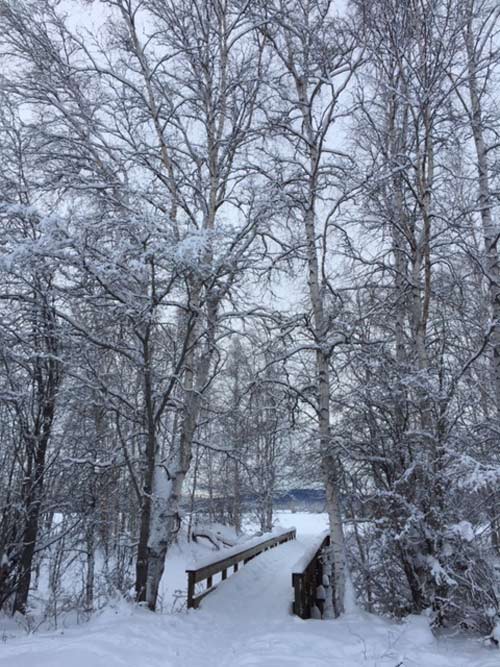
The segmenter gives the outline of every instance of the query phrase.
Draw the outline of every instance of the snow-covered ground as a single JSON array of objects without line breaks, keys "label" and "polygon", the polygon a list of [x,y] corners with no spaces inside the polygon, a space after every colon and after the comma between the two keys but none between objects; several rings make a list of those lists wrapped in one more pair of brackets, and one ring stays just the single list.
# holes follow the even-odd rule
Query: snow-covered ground
[{"label": "snow-covered ground", "polygon": [[321,667],[494,667],[500,666],[500,652],[472,640],[435,640],[424,618],[412,618],[403,624],[397,624],[357,611],[335,621],[303,621],[291,615],[291,569],[326,524],[325,515],[280,513],[279,518],[282,526],[296,526],[299,539],[262,554],[224,582],[204,600],[199,610],[172,614],[177,589],[185,589],[184,564],[194,553],[187,553],[186,546],[172,550],[162,585],[164,613],[154,614],[124,602],[111,606],[88,623],[31,635],[24,634],[9,621],[0,619],[0,667],[277,667],[286,666]]}]

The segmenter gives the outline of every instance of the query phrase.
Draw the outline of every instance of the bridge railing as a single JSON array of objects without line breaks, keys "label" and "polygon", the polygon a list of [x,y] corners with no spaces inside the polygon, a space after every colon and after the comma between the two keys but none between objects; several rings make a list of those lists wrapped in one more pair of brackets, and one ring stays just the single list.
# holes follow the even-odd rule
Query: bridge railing
[{"label": "bridge railing", "polygon": [[325,596],[325,585],[329,584],[324,580],[324,569],[323,565],[325,548],[330,545],[330,534],[326,532],[321,535],[316,543],[300,560],[294,567],[292,574],[292,584],[294,591],[293,613],[303,619],[316,618],[321,618],[324,612]]},{"label": "bridge railing", "polygon": [[[261,553],[296,538],[295,528],[276,534],[269,538],[262,540],[262,537],[250,541],[243,545],[238,545],[230,549],[224,550],[224,557],[210,562],[196,563],[197,567],[185,570],[188,577],[187,608],[197,608],[204,597],[216,588],[213,582],[214,576],[220,573],[222,581],[227,578],[229,569],[233,567],[233,571],[237,573],[240,563],[246,564],[250,560]],[[206,588],[201,592],[196,592],[196,584],[206,581]]]}]

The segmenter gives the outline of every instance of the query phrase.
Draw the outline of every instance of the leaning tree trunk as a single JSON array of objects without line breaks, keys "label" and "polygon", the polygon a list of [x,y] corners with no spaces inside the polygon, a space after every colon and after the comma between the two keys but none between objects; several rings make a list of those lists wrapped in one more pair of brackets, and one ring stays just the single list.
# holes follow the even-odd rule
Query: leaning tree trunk
[{"label": "leaning tree trunk", "polygon": [[26,521],[23,533],[23,542],[19,560],[17,585],[13,611],[25,614],[27,605],[32,573],[32,567],[37,537],[44,484],[46,454],[54,411],[54,406],[52,401],[44,412],[44,424],[42,432],[37,436],[33,437],[34,456],[32,473],[27,477],[25,485],[25,505]]},{"label": "leaning tree trunk", "polygon": [[168,470],[163,472],[158,466],[155,470],[153,490],[153,498],[148,546],[148,568],[146,597],[148,606],[152,611],[156,610],[160,581],[163,574],[167,552],[179,529],[179,508],[185,478],[189,470],[192,458],[193,440],[200,413],[203,392],[208,382],[211,362],[215,345],[216,321],[219,299],[210,297],[207,300],[207,341],[205,349],[201,351],[196,374],[193,369],[195,359],[193,350],[188,356],[186,377],[184,385],[187,393],[179,443],[173,458],[169,461]]},{"label": "leaning tree trunk", "polygon": [[[37,397],[38,411],[32,433],[26,434],[29,468],[26,473],[23,491],[24,501],[24,510],[26,518],[23,534],[23,541],[19,558],[17,588],[14,603],[13,612],[25,613],[27,605],[31,580],[33,560],[38,532],[41,507],[43,497],[47,448],[50,440],[55,413],[56,398],[61,378],[60,362],[57,358],[58,350],[57,342],[50,332],[55,329],[55,314],[53,309],[44,304],[42,308],[43,320],[47,333],[45,340],[47,347],[37,359],[34,371],[34,377]],[[47,354],[52,356],[48,359],[44,358]]]}]

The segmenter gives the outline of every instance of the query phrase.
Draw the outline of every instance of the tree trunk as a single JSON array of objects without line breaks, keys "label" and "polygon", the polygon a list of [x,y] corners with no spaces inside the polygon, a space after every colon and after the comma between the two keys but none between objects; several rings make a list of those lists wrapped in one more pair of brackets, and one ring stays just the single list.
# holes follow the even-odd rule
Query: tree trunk
[{"label": "tree trunk", "polygon": [[92,612],[94,603],[94,590],[95,568],[95,527],[92,521],[87,527],[86,533],[87,563],[85,585],[85,611]]},{"label": "tree trunk", "polygon": [[23,541],[18,570],[17,588],[14,603],[13,612],[25,613],[27,604],[31,580],[33,559],[38,531],[42,496],[44,487],[45,465],[46,453],[51,431],[55,407],[55,400],[56,382],[54,376],[48,380],[50,396],[45,402],[42,413],[40,433],[31,439],[35,442],[28,446],[34,446],[34,461],[33,472],[28,478],[25,486],[26,490],[25,502],[26,520],[23,536]]},{"label": "tree trunk", "polygon": [[[489,302],[492,324],[492,329],[490,338],[491,346],[490,362],[494,394],[495,415],[497,423],[497,434],[500,421],[500,265],[497,248],[499,233],[499,229],[493,218],[492,212],[493,200],[491,189],[491,179],[488,155],[488,148],[485,138],[483,115],[480,92],[480,88],[477,76],[477,64],[476,43],[471,15],[467,26],[465,36],[468,64],[468,85],[471,104],[470,117],[477,159],[478,185],[478,202],[483,234],[486,276],[488,282]],[[500,553],[500,525],[497,513],[494,509],[490,513],[490,529],[492,546],[496,553]],[[498,503],[492,503],[492,508],[498,508]],[[498,498],[498,493],[494,491],[494,499]]]},{"label": "tree trunk", "polygon": [[143,387],[146,412],[145,418],[146,436],[145,467],[140,524],[140,530],[136,566],[136,580],[135,584],[136,600],[140,602],[145,602],[148,576],[148,563],[149,555],[148,546],[152,509],[152,497],[156,460],[156,438],[154,418],[153,393],[151,371],[150,331],[146,330],[143,340],[143,350],[144,368]]},{"label": "tree trunk", "polygon": [[205,349],[200,352],[196,374],[193,369],[195,362],[193,351],[188,355],[185,388],[187,394],[184,407],[184,414],[178,449],[169,467],[167,485],[158,473],[158,468],[155,472],[155,483],[157,491],[155,492],[153,510],[151,514],[151,530],[148,545],[147,605],[153,612],[156,608],[159,587],[164,568],[167,551],[174,538],[179,526],[179,508],[184,480],[189,470],[192,457],[192,445],[201,407],[202,393],[208,382],[210,367],[215,344],[216,319],[219,300],[208,297],[207,302],[207,341]]},{"label": "tree trunk", "polygon": [[[330,396],[329,359],[327,344],[328,331],[325,324],[323,300],[320,285],[316,241],[314,205],[311,201],[305,219],[305,223],[308,253],[308,286],[314,321],[314,332],[317,346],[316,359],[316,374],[318,402],[319,437],[326,496],[326,507],[329,518],[333,559],[334,605],[335,616],[338,616],[344,612],[345,605],[346,565],[346,556],[341,507],[339,498],[340,464],[332,449],[330,434]],[[311,186],[311,199],[314,195],[315,184]],[[316,162],[313,155],[312,165]]]}]

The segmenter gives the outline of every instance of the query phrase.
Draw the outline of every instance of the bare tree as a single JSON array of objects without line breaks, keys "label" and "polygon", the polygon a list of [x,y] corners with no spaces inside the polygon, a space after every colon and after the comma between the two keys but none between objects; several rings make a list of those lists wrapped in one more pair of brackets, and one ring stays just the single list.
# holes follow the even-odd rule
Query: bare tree
[{"label": "bare tree", "polygon": [[309,306],[308,325],[315,357],[315,379],[317,394],[317,424],[331,533],[334,569],[335,613],[339,616],[344,610],[345,580],[347,567],[340,499],[341,472],[339,456],[331,439],[330,362],[335,346],[346,338],[339,334],[330,318],[327,303],[335,292],[329,279],[331,230],[335,213],[345,195],[337,180],[344,171],[346,158],[335,144],[334,127],[343,113],[340,103],[359,61],[355,43],[344,21],[335,15],[333,3],[327,0],[300,0],[292,3],[279,2],[267,3],[262,11],[267,20],[261,29],[275,56],[275,76],[273,83],[276,106],[269,118],[273,133],[287,144],[278,149],[279,161],[272,166],[280,179],[277,188],[282,189],[281,201],[286,200],[286,211],[296,252],[305,265]]}]

